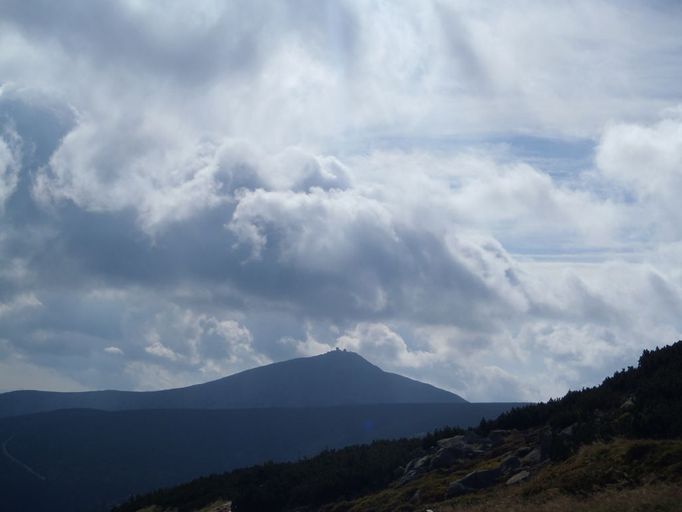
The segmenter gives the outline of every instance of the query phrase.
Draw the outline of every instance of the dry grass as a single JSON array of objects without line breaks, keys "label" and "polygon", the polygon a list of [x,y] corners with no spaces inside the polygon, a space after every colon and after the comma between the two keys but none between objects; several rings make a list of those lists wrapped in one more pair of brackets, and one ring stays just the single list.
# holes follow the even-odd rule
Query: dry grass
[{"label": "dry grass", "polygon": [[[443,499],[448,484],[472,469],[479,469],[498,462],[499,453],[452,472],[435,471],[403,487],[386,489],[378,493],[360,498],[352,502],[343,502],[323,507],[323,512],[420,512],[429,509],[439,512],[465,511],[470,512],[636,512],[682,512],[682,488],[679,484],[682,480],[682,441],[617,440],[611,443],[586,446],[576,455],[561,463],[548,466],[526,483],[512,487],[500,486],[447,501]],[[414,498],[419,491],[419,499]]]},{"label": "dry grass", "polygon": [[587,496],[568,495],[559,493],[555,490],[541,497],[525,498],[518,496],[489,496],[486,500],[476,503],[462,503],[430,507],[435,512],[679,512],[682,508],[682,489],[679,485],[665,484],[658,484],[631,489],[608,490]]}]

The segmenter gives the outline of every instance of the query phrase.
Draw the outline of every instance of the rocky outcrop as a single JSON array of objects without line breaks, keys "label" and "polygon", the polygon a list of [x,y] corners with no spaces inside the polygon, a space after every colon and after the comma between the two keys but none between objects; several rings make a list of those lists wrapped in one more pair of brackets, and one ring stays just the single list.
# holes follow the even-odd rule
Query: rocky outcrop
[{"label": "rocky outcrop", "polygon": [[[531,477],[533,473],[548,463],[551,455],[559,442],[564,443],[570,439],[577,427],[571,424],[570,428],[565,428],[560,431],[556,432],[549,428],[544,428],[538,431],[527,433],[526,440],[529,444],[515,449],[502,456],[501,460],[497,466],[470,472],[465,476],[450,483],[446,492],[446,498],[452,498],[490,487],[502,483],[513,485],[525,481]],[[493,447],[503,445],[510,433],[506,431],[493,431],[486,438],[474,435],[461,436],[457,439],[443,440],[442,446],[461,446],[457,443],[476,441],[478,449],[489,450]],[[496,453],[493,450],[487,453]]]},{"label": "rocky outcrop", "polygon": [[462,459],[466,457],[465,452],[458,448],[440,448],[433,456],[430,461],[429,466],[430,469],[435,469],[451,467]]},{"label": "rocky outcrop", "polygon": [[503,474],[502,470],[498,466],[498,468],[474,471],[457,481],[464,486],[473,489],[481,489],[494,485]]},{"label": "rocky outcrop", "polygon": [[515,474],[506,481],[506,485],[512,485],[523,482],[529,478],[531,474],[528,470],[524,470]]},{"label": "rocky outcrop", "polygon": [[452,498],[500,484],[514,485],[527,480],[542,467],[547,464],[559,445],[563,446],[571,441],[578,427],[574,424],[559,430],[553,430],[548,427],[539,430],[516,434],[515,440],[528,443],[504,453],[504,444],[510,442],[512,431],[494,430],[484,437],[471,430],[462,435],[439,440],[431,452],[414,459],[407,464],[397,485],[403,485],[418,478],[424,473],[435,470],[444,470],[457,467],[471,467],[485,459],[499,461],[496,465],[471,471],[463,477],[451,482],[446,491],[446,498]]},{"label": "rocky outcrop", "polygon": [[532,465],[537,464],[542,461],[542,452],[540,448],[534,448],[526,455],[520,461],[525,465]]},{"label": "rocky outcrop", "polygon": [[481,489],[494,486],[503,474],[500,468],[474,471],[464,477],[451,483],[446,492],[446,497],[450,498],[469,493]]},{"label": "rocky outcrop", "polygon": [[399,479],[397,483],[400,486],[410,482],[414,480],[424,473],[428,471],[432,457],[433,456],[427,455],[411,460],[406,466],[401,477]]},{"label": "rocky outcrop", "polygon": [[517,456],[511,455],[503,459],[502,464],[501,462],[500,468],[505,474],[515,470],[522,465],[521,461]]},{"label": "rocky outcrop", "polygon": [[492,447],[504,443],[504,435],[508,435],[509,431],[495,431],[494,437],[484,437],[471,430],[463,434],[439,440],[431,453],[414,459],[407,464],[397,482],[398,486],[404,485],[414,480],[428,471],[440,469],[446,469],[484,454]]}]

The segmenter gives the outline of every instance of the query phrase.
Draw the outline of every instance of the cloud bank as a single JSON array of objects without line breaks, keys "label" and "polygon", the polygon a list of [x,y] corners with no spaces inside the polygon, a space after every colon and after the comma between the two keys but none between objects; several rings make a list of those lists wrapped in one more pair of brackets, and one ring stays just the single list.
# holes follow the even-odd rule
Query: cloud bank
[{"label": "cloud bank", "polygon": [[24,2],[8,0],[0,4],[0,270],[0,389],[153,389],[199,382],[265,363],[341,347],[361,353],[380,366],[447,388],[472,400],[536,400],[597,382],[603,375],[632,362],[642,348],[673,342],[679,337],[682,288],[679,198],[682,189],[681,41],[678,32],[682,11],[675,3],[566,2],[560,5],[459,2],[250,2],[140,3]]}]

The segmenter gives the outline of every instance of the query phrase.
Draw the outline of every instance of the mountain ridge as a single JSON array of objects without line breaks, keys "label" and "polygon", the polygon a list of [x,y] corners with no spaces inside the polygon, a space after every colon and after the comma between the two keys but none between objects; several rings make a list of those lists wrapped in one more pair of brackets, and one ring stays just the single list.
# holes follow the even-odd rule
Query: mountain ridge
[{"label": "mountain ridge", "polygon": [[125,391],[113,390],[74,392],[63,392],[23,390],[0,394],[0,418],[62,409],[89,408],[112,411],[118,410],[191,408],[214,409],[292,407],[317,407],[347,405],[417,403],[469,403],[460,396],[432,385],[385,371],[353,352],[334,350],[321,355],[292,359],[245,370],[216,380],[184,387],[153,391]]}]

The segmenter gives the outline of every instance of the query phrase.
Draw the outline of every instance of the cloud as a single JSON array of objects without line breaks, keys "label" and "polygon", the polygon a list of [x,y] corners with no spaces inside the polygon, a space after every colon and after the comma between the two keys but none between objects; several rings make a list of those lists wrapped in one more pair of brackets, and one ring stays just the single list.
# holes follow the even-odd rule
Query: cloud
[{"label": "cloud", "polygon": [[139,3],[90,4],[7,1],[0,6],[0,206],[0,366],[22,361],[35,386],[14,371],[0,386],[118,388],[150,389],[194,383],[276,360],[343,347],[361,352],[380,366],[443,386],[473,400],[541,399],[587,384],[634,360],[642,347],[673,341],[682,327],[677,317],[682,296],[677,198],[682,187],[678,32],[681,12],[673,5],[576,1],[562,6],[420,2],[282,2],[266,8],[258,2],[167,4],[162,8]]},{"label": "cloud", "polygon": [[26,362],[13,360],[14,361],[0,361],[0,390],[4,391],[12,391],[16,389],[28,389],[74,391],[85,391],[87,388],[81,384],[60,374],[59,370],[49,369]]},{"label": "cloud", "polygon": [[23,294],[16,296],[9,303],[0,303],[0,316],[10,314],[21,310],[27,308],[42,306],[42,304],[34,294],[29,293],[27,294]]},{"label": "cloud", "polygon": [[[0,141],[0,212],[4,209],[5,203],[14,192],[18,182],[18,176],[20,164],[17,160],[19,148],[17,147],[20,143],[16,134],[9,127],[5,127],[5,136]],[[9,139],[9,142],[4,139]]]},{"label": "cloud", "polygon": [[655,233],[660,240],[671,241],[677,239],[680,233],[678,227],[680,218],[677,207],[678,193],[682,186],[682,117],[666,117],[654,124],[617,123],[607,127],[601,139],[597,150],[596,163],[604,177],[620,187],[633,204],[633,210],[639,219],[634,221],[642,231],[646,230]]},{"label": "cloud", "polygon": [[361,323],[337,339],[336,347],[366,354],[369,359],[383,361],[392,367],[408,368],[424,366],[428,363],[432,364],[435,359],[434,354],[425,351],[411,350],[403,338],[397,333],[384,324],[378,323]]}]

